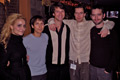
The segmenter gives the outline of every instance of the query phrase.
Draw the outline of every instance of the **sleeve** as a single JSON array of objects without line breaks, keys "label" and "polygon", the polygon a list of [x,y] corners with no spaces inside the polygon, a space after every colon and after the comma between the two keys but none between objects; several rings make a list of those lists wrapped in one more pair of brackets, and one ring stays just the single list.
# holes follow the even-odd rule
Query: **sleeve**
[{"label": "sleeve", "polygon": [[7,79],[11,80],[15,80],[13,76],[11,75],[7,69],[7,64],[9,60],[9,53],[5,51],[7,50],[4,49],[4,46],[0,44],[0,76],[3,80],[6,79],[7,80]]},{"label": "sleeve", "polygon": [[69,29],[71,25],[71,23],[72,23],[76,20],[70,20],[64,19],[63,22],[68,25]]},{"label": "sleeve", "polygon": [[[114,27],[115,23],[112,21],[106,20],[105,22],[104,20],[104,25],[102,29],[103,31],[104,28],[111,29]],[[89,23],[90,21],[91,27],[95,26],[95,23],[94,25],[93,21],[90,20]]]},{"label": "sleeve", "polygon": [[[69,20],[65,19],[62,21],[70,27],[70,23],[71,23],[75,20]],[[54,19],[55,18],[50,18],[48,21],[48,25],[53,24],[55,24]]]},{"label": "sleeve", "polygon": [[107,20],[105,21],[104,22],[103,30],[104,28],[111,29],[114,27],[115,23],[112,21]]},{"label": "sleeve", "polygon": [[55,18],[50,18],[48,21],[48,25],[53,24],[55,24],[54,19]]},{"label": "sleeve", "polygon": [[95,25],[92,20],[89,20],[87,21],[90,27],[91,28],[95,26]]},{"label": "sleeve", "polygon": [[118,55],[120,54],[119,47],[118,37],[115,31],[113,29],[110,35],[111,35],[111,45],[112,53],[111,58],[109,62],[108,67],[107,67],[104,69],[108,72],[110,72],[114,70],[115,71],[117,67],[118,64],[117,59]]},{"label": "sleeve", "polygon": [[49,38],[47,34],[45,32],[47,43],[48,45],[48,42]]},{"label": "sleeve", "polygon": [[23,43],[26,49],[27,45],[27,41],[25,36],[23,39]]}]

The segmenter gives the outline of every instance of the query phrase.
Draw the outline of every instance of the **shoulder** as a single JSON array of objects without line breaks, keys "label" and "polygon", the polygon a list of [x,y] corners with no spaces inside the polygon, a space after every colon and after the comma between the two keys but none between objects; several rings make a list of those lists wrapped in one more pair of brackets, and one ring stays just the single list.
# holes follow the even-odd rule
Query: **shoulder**
[{"label": "shoulder", "polygon": [[32,34],[30,34],[24,37],[23,36],[23,40],[25,40],[31,38]]},{"label": "shoulder", "polygon": [[70,27],[65,23],[63,21],[64,27],[65,25],[68,29]]},{"label": "shoulder", "polygon": [[2,43],[0,43],[0,49],[4,48],[4,44]]},{"label": "shoulder", "polygon": [[48,40],[48,35],[46,33],[42,33],[42,36],[46,39]]},{"label": "shoulder", "polygon": [[3,43],[0,43],[0,53],[4,53],[5,50],[4,45]]},{"label": "shoulder", "polygon": [[68,25],[66,24],[64,24],[66,27],[69,32],[70,30],[70,29]]},{"label": "shoulder", "polygon": [[25,43],[29,41],[30,39],[31,41],[32,35],[33,34],[30,34],[24,37],[23,38],[23,43]]}]

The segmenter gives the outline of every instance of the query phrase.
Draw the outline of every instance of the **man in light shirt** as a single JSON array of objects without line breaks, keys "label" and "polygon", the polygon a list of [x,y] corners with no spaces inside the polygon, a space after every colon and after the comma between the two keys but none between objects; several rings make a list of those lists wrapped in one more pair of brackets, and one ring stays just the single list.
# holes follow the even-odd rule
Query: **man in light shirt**
[{"label": "man in light shirt", "polygon": [[[90,30],[95,24],[90,20],[91,21],[86,21],[85,17],[86,15],[86,11],[83,5],[79,4],[76,8],[75,6],[75,13],[74,11],[75,20],[63,20],[63,22],[69,26],[71,31],[70,36],[70,56],[69,60],[70,64],[70,76],[71,80],[89,80],[89,63],[90,47]],[[105,21],[104,24],[106,24],[102,27],[104,28],[97,34],[101,35],[101,37],[106,37],[108,34],[108,29],[112,29],[114,25],[115,24],[111,21]],[[52,18],[48,21],[49,23],[49,28],[53,30],[56,29],[56,25],[54,23],[54,19]]]}]

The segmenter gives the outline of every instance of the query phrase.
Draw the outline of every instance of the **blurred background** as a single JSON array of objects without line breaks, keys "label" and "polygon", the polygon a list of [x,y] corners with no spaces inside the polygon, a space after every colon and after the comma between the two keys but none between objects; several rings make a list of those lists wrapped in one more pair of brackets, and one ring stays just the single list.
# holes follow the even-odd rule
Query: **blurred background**
[{"label": "blurred background", "polygon": [[[56,2],[60,2],[64,4],[65,4],[66,10],[66,14],[65,18],[68,19],[74,19],[73,12],[74,14],[74,7],[79,3],[83,4],[85,5],[87,9],[87,13],[86,18],[87,20],[91,20],[90,15],[90,11],[91,7],[93,4],[97,4],[102,5],[105,9],[106,18],[105,19],[111,20],[115,22],[115,26],[114,28],[118,34],[119,40],[120,42],[120,0],[0,0],[0,32],[4,24],[7,17],[8,16],[12,13],[20,13],[24,15],[26,17],[27,21],[27,28],[25,34],[24,34],[25,36],[29,34],[31,30],[30,31],[29,22],[30,18],[35,15],[40,15],[44,17],[45,23],[47,23],[47,21],[51,16],[50,8],[53,3]],[[114,73],[113,76],[113,80],[119,80],[116,78],[120,77]]]}]

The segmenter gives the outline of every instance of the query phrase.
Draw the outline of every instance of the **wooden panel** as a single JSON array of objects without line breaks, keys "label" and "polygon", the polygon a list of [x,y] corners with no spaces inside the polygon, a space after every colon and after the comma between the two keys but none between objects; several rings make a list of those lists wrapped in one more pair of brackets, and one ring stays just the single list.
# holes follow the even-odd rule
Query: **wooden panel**
[{"label": "wooden panel", "polygon": [[27,26],[24,36],[29,35],[27,34],[31,33],[31,28],[30,30],[29,22],[31,17],[31,13],[30,8],[31,10],[30,5],[30,0],[19,0],[19,10],[22,15],[26,17],[27,23],[26,28]]}]

